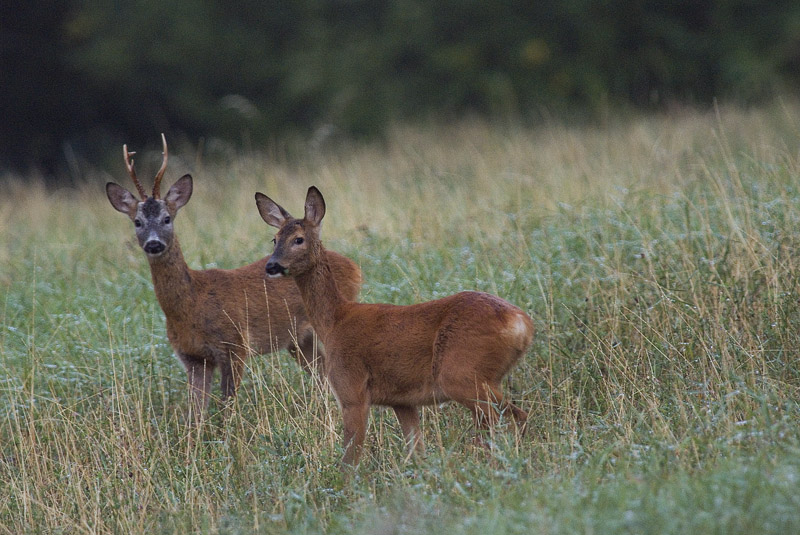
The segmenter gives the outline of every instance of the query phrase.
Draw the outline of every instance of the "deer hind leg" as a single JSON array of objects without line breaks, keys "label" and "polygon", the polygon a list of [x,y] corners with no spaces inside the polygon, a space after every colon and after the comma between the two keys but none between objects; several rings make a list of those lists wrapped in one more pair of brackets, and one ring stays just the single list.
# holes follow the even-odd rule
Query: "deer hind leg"
[{"label": "deer hind leg", "polygon": [[409,455],[416,453],[422,453],[424,450],[424,446],[421,432],[419,424],[419,411],[417,407],[411,406],[392,406],[394,411],[401,426],[406,442]]},{"label": "deer hind leg", "polygon": [[527,423],[528,413],[510,402],[506,401],[504,409],[510,411],[511,415],[515,421],[520,434],[524,436],[527,430]]},{"label": "deer hind leg", "polygon": [[481,382],[467,379],[462,377],[460,380],[447,382],[441,385],[443,390],[449,398],[461,404],[469,409],[472,415],[476,433],[475,444],[484,444],[483,436],[487,431],[491,432],[501,416],[509,415],[524,432],[527,413],[505,399],[498,383]]},{"label": "deer hind leg", "polygon": [[434,348],[434,361],[439,363],[437,381],[439,388],[446,398],[451,399],[467,407],[472,415],[477,434],[476,442],[482,442],[481,434],[495,425],[501,415],[512,417],[523,431],[527,413],[506,400],[500,388],[500,384],[504,376],[523,353],[517,352],[511,355],[507,355],[507,349],[486,342],[479,337],[452,336],[450,332],[444,330],[439,333]]},{"label": "deer hind leg", "polygon": [[491,433],[499,418],[500,411],[500,407],[503,402],[502,394],[499,390],[484,383],[483,385],[476,385],[472,399],[466,402],[471,411],[476,432],[476,441],[480,442],[482,439],[481,432],[489,431]]},{"label": "deer hind leg", "polygon": [[512,418],[523,436],[526,429],[527,413],[506,399],[501,390],[499,384],[487,384],[483,385],[482,393],[479,389],[479,396],[472,407],[473,419],[475,423],[476,431],[486,430],[490,426],[494,426],[497,422],[499,417]]}]

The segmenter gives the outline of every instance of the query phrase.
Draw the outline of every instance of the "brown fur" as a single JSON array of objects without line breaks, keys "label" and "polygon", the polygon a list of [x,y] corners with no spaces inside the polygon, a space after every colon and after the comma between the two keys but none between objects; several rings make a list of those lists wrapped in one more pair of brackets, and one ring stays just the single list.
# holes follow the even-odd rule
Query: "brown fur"
[{"label": "brown fur", "polygon": [[334,267],[320,241],[319,225],[325,212],[324,200],[318,190],[312,186],[307,195],[304,220],[295,219],[268,197],[257,192],[256,198],[260,213],[267,223],[278,228],[275,250],[266,268],[271,276],[289,275],[294,278],[309,312],[310,321],[326,347],[325,366],[330,385],[341,407],[344,421],[345,464],[356,464],[364,441],[370,404],[389,406],[394,409],[410,448],[421,449],[421,442],[418,407],[453,400],[471,409],[477,431],[497,420],[498,411],[508,411],[518,423],[523,424],[528,414],[504,399],[500,386],[501,380],[527,351],[532,341],[534,330],[532,320],[519,308],[498,297],[480,292],[463,292],[433,301],[407,306],[356,303],[347,297],[336,281]]},{"label": "brown fur", "polygon": [[[215,369],[220,368],[222,394],[225,399],[234,396],[242,376],[245,360],[252,353],[261,354],[287,348],[306,370],[312,368],[315,352],[313,331],[297,288],[291,281],[266,279],[264,270],[269,257],[236,269],[191,270],[186,264],[177,239],[172,232],[171,220],[191,196],[192,184],[190,175],[185,175],[171,187],[163,201],[152,197],[140,201],[124,188],[113,183],[106,184],[107,194],[112,205],[137,223],[137,237],[146,253],[151,246],[147,241],[160,242],[166,247],[160,254],[147,254],[156,296],[166,318],[167,334],[174,351],[186,370],[192,395],[195,419],[200,420],[209,402],[212,376]],[[339,254],[331,252],[326,255],[336,278],[348,298],[356,299],[361,282],[360,270],[353,262]]]}]

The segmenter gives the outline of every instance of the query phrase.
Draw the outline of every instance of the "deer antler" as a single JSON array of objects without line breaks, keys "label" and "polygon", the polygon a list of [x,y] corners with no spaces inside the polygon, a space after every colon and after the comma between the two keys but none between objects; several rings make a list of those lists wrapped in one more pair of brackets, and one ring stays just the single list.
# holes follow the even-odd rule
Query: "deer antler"
[{"label": "deer antler", "polygon": [[160,184],[164,174],[167,166],[168,156],[168,152],[166,139],[164,134],[162,132],[163,155],[163,159],[161,167],[156,175],[153,188],[153,196],[156,200],[160,198]]},{"label": "deer antler", "polygon": [[138,180],[136,176],[134,165],[134,161],[132,156],[137,153],[133,152],[128,152],[127,145],[123,145],[123,153],[126,167],[130,176],[136,187],[140,195],[142,200],[146,200],[147,196],[143,188]]}]

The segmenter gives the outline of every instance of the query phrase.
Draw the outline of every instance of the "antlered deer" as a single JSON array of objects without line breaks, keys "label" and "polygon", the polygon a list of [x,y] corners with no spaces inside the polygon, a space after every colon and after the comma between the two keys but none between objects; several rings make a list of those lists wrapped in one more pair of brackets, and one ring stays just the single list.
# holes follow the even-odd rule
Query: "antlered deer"
[{"label": "antlered deer", "polygon": [[[226,399],[234,396],[242,376],[245,359],[249,353],[265,353],[287,348],[307,370],[313,367],[314,337],[302,300],[294,284],[289,281],[266,279],[265,272],[268,257],[236,269],[192,270],[187,266],[173,228],[173,221],[177,213],[191,198],[193,183],[190,175],[184,175],[171,186],[162,200],[159,187],[167,165],[167,143],[162,133],[163,163],[155,178],[152,194],[148,196],[136,177],[132,155],[124,145],[123,150],[127,170],[140,195],[140,200],[123,187],[111,182],[106,185],[107,196],[115,209],[129,216],[134,223],[137,238],[149,261],[155,294],[166,318],[167,336],[176,354],[187,371],[195,420],[200,420],[209,403],[212,376],[216,368],[220,368],[222,397]],[[341,290],[350,300],[357,297],[361,281],[361,271],[352,261],[334,252],[328,252],[326,258]]]},{"label": "antlered deer", "polygon": [[313,325],[326,349],[324,370],[342,411],[344,427],[344,465],[356,465],[365,436],[369,405],[391,406],[395,412],[410,450],[422,449],[418,407],[453,400],[469,408],[478,432],[496,421],[499,411],[508,411],[521,426],[528,415],[503,397],[500,382],[531,345],[534,330],[532,321],[522,310],[502,299],[485,293],[469,291],[432,301],[408,306],[358,303],[351,301],[336,280],[334,268],[320,240],[320,224],[326,209],[322,194],[313,185],[307,192],[304,219],[296,219],[265,195],[256,192],[256,200],[261,217],[270,225],[278,228],[273,253],[265,267],[269,277],[289,276],[296,282]]}]

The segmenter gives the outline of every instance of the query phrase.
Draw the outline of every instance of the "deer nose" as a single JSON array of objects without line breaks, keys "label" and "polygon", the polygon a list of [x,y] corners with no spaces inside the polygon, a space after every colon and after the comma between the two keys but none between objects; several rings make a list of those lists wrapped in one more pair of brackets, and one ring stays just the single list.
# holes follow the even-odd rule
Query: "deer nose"
[{"label": "deer nose", "polygon": [[164,251],[166,247],[164,243],[158,240],[148,240],[143,246],[143,250],[148,254],[155,255],[160,254]]},{"label": "deer nose", "polygon": [[270,259],[266,265],[265,271],[268,276],[273,277],[281,276],[285,274],[286,269],[277,262]]}]

